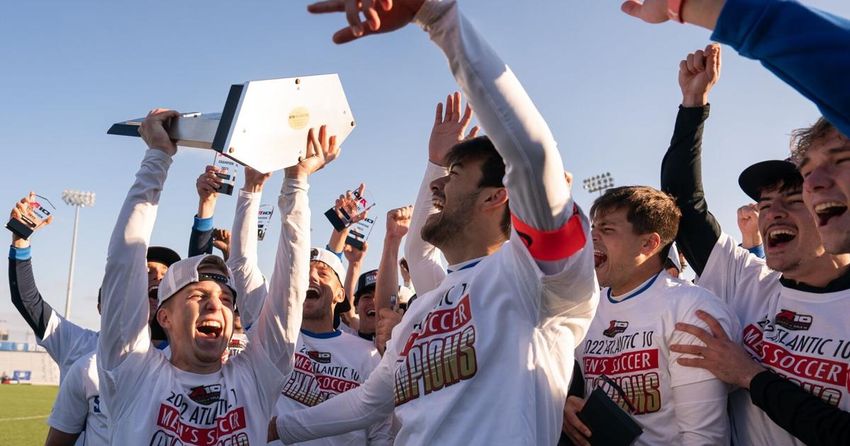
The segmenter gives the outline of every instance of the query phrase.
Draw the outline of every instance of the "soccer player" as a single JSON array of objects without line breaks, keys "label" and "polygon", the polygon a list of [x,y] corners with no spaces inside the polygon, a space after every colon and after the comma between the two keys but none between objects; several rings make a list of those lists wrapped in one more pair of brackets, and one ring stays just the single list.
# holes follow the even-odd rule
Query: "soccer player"
[{"label": "soccer player", "polygon": [[825,119],[821,118],[812,127],[795,130],[793,141],[793,155],[804,180],[803,199],[816,221],[818,231],[827,251],[834,254],[843,254],[850,253],[850,213],[847,208],[850,204],[850,145],[849,131],[842,133]]},{"label": "soccer player", "polygon": [[[754,379],[764,367],[810,391],[832,405],[845,410],[850,409],[850,399],[844,378],[829,372],[846,368],[850,333],[845,322],[846,309],[850,302],[850,256],[828,254],[818,233],[816,221],[803,202],[803,180],[792,163],[780,160],[759,162],[745,169],[738,179],[742,188],[759,206],[758,222],[765,249],[765,260],[753,256],[724,232],[709,210],[702,184],[701,155],[704,123],[709,114],[708,93],[719,77],[720,48],[712,44],[706,50],[693,53],[680,64],[680,87],[683,97],[670,146],[662,162],[661,183],[663,190],[675,197],[682,214],[677,242],[699,277],[698,284],[710,290],[727,303],[740,320],[743,348],[762,365],[747,368],[745,376],[733,381],[744,390],[729,395],[734,444],[798,445],[803,444],[771,419],[763,409],[765,393],[760,390],[768,373]],[[700,359],[682,361],[697,367]],[[813,423],[802,430],[810,433],[815,432]]]},{"label": "soccer player", "polygon": [[[452,72],[469,99],[489,137],[474,138],[433,157],[426,174],[436,177],[431,184],[430,214],[418,235],[444,253],[452,271],[430,292],[414,281],[419,297],[395,329],[380,364],[363,385],[310,409],[279,414],[273,423],[284,444],[360,429],[394,412],[401,426],[396,438],[397,444],[555,444],[559,437],[563,407],[573,367],[573,350],[583,337],[598,300],[587,222],[572,199],[564,177],[562,160],[552,133],[510,69],[505,65],[459,11],[456,1],[394,1],[390,11],[381,10],[381,30],[397,29],[415,19],[447,56]],[[344,2],[324,2],[310,6],[312,12],[342,11]],[[350,26],[335,36],[338,42],[356,37]]]},{"label": "soccer player", "polygon": [[[586,395],[610,378],[625,392],[614,400],[632,414],[644,431],[635,444],[644,445],[673,444],[679,445],[728,444],[727,386],[707,371],[685,367],[677,363],[680,354],[669,351],[670,344],[690,344],[698,342],[692,335],[674,330],[679,322],[701,323],[694,313],[700,310],[716,315],[727,333],[738,333],[737,320],[715,296],[704,289],[673,277],[663,268],[677,230],[680,213],[672,199],[662,192],[646,186],[631,186],[610,189],[596,201],[591,209],[596,274],[603,288],[599,306],[583,343],[576,352],[585,381]],[[583,433],[588,431],[570,411],[580,410],[584,403],[571,395],[567,405],[567,433],[576,444],[590,444]]]},{"label": "soccer player", "polygon": [[305,159],[286,170],[279,203],[282,225],[274,273],[270,282],[270,295],[248,333],[249,343],[242,353],[223,364],[222,357],[233,331],[233,310],[239,296],[234,290],[231,272],[220,257],[209,255],[192,257],[173,264],[159,285],[157,319],[167,334],[171,349],[170,359],[152,350],[146,329],[147,307],[136,298],[148,290],[143,275],[139,273],[155,219],[159,198],[176,146],[166,132],[167,123],[179,117],[177,112],[159,109],[152,111],[139,128],[148,149],[120,213],[109,246],[103,289],[101,332],[96,355],[101,394],[109,409],[111,444],[236,444],[263,443],[268,435],[268,421],[287,374],[292,370],[292,359],[308,281],[309,213],[307,194],[307,177],[338,156],[335,137],[328,138],[324,126],[317,134],[310,129]]}]

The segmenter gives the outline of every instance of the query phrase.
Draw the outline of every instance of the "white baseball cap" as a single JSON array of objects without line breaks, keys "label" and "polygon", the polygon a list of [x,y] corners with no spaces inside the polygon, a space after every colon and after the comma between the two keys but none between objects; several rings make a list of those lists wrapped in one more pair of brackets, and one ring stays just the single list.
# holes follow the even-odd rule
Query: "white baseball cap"
[{"label": "white baseball cap", "polygon": [[332,252],[324,248],[315,247],[311,249],[310,257],[310,261],[318,261],[324,263],[330,267],[337,275],[341,285],[344,285],[346,276],[345,269],[342,262],[338,256]]},{"label": "white baseball cap", "polygon": [[[172,264],[167,271],[159,285],[157,292],[158,306],[160,306],[184,287],[190,284],[206,280],[214,281],[226,286],[230,289],[233,294],[235,308],[236,291],[233,286],[234,280],[231,272],[223,260],[219,256],[205,254],[196,256],[181,260]],[[225,275],[216,273],[198,273],[200,268],[206,265],[212,266],[225,273]]]}]

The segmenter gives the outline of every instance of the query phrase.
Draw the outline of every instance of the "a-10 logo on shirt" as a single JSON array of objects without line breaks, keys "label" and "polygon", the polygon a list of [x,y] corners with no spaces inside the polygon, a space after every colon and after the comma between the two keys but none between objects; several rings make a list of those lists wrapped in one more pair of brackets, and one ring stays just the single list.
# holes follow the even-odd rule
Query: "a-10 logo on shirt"
[{"label": "a-10 logo on shirt", "polygon": [[289,398],[307,406],[314,406],[332,397],[357,387],[360,385],[360,376],[357,370],[350,367],[331,363],[332,354],[328,352],[308,351],[303,347],[295,356],[294,367],[283,390],[282,394]]},{"label": "a-10 logo on shirt", "polygon": [[476,328],[473,322],[470,295],[466,293],[467,285],[463,284],[450,288],[435,308],[427,314],[423,321],[415,325],[400,354],[397,362],[394,391],[396,407],[415,399],[471,378],[476,374],[478,367],[475,347],[476,335]]},{"label": "a-10 logo on shirt", "polygon": [[[249,446],[249,439],[246,431],[247,425],[244,407],[240,406],[236,407],[221,397],[222,386],[218,385],[194,387],[187,395],[172,392],[159,407],[156,420],[158,429],[150,440],[149,446],[178,446],[189,445],[212,446]],[[236,392],[231,390],[235,399]]]},{"label": "a-10 logo on shirt", "polygon": [[[653,345],[654,331],[650,330],[630,333],[625,333],[629,322],[612,320],[607,328],[602,331],[602,335],[612,339],[587,338],[584,343],[582,367],[587,389],[592,389],[600,382],[599,375],[604,375],[611,379],[623,389],[625,396],[634,408],[633,415],[639,415],[661,411],[661,396],[659,366],[659,349]],[[616,401],[626,410],[631,410],[625,401]]]},{"label": "a-10 logo on shirt", "polygon": [[850,340],[835,339],[808,332],[814,323],[814,316],[783,308],[772,319],[765,315],[758,323],[746,325],[743,329],[743,344],[758,360],[778,374],[832,405],[837,407],[850,387]]}]

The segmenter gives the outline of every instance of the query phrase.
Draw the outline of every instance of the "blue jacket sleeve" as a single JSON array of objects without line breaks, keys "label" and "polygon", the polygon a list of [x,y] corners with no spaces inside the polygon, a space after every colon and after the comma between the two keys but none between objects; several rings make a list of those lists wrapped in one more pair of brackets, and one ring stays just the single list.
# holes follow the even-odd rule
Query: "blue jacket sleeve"
[{"label": "blue jacket sleeve", "polygon": [[213,218],[200,218],[195,216],[190,238],[188,256],[191,257],[204,254],[212,254],[213,244]]},{"label": "blue jacket sleeve", "polygon": [[789,0],[727,0],[716,25],[712,39],[732,46],[743,56],[760,61],[764,66],[807,98],[815,103],[823,115],[828,120],[845,135],[850,135],[850,85],[847,81],[850,77],[850,21]]}]

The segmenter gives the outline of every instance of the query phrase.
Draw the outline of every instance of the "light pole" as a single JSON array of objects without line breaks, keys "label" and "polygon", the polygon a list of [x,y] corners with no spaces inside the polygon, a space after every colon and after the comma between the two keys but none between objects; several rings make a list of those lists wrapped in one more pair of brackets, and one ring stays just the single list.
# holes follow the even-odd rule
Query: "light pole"
[{"label": "light pole", "polygon": [[582,187],[590,193],[599,192],[601,196],[608,189],[614,187],[614,180],[609,171],[605,173],[584,179]]},{"label": "light pole", "polygon": [[62,194],[63,201],[67,204],[75,207],[75,216],[73,233],[71,251],[65,310],[64,315],[66,320],[70,320],[70,313],[72,293],[77,235],[77,230],[79,219],[79,211],[81,207],[93,207],[95,203],[95,194],[92,192],[84,192],[72,190],[64,190]]}]

